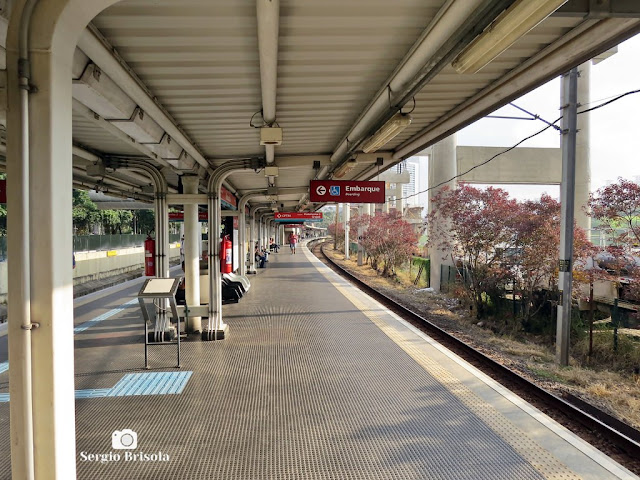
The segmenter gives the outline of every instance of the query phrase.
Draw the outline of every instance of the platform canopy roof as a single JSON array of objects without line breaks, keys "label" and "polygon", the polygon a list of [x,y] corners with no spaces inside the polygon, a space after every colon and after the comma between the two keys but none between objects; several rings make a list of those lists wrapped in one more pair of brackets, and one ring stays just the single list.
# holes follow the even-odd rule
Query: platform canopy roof
[{"label": "platform canopy roof", "polygon": [[[239,197],[253,191],[252,204],[263,204],[286,211],[318,208],[307,200],[310,179],[369,179],[523,94],[640,32],[640,2],[633,0],[301,0],[123,0],[99,14],[80,37],[73,64],[74,185],[145,201],[153,199],[147,178],[123,167],[122,159],[140,158],[163,170],[173,192],[177,190],[179,175],[199,175],[202,193],[207,189],[207,178],[213,170],[234,159],[264,159],[266,166],[242,169],[228,176],[225,186]],[[398,126],[396,137],[380,138]]]}]

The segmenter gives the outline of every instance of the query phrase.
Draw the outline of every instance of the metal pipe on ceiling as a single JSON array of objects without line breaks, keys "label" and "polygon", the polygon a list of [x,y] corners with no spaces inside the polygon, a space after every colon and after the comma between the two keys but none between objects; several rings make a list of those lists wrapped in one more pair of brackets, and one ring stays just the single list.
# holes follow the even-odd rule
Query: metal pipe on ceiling
[{"label": "metal pipe on ceiling", "polygon": [[257,8],[258,47],[259,51],[260,71],[262,103],[262,115],[265,125],[272,125],[276,119],[276,98],[277,76],[278,50],[279,15],[279,0],[257,0],[256,4]]},{"label": "metal pipe on ceiling", "polygon": [[[271,126],[276,120],[276,103],[279,23],[279,0],[256,0],[256,6],[260,70],[262,105],[262,115],[265,126]],[[265,145],[265,156],[267,164],[273,164],[275,160],[275,145]],[[269,183],[273,185],[274,179],[269,177]]]}]

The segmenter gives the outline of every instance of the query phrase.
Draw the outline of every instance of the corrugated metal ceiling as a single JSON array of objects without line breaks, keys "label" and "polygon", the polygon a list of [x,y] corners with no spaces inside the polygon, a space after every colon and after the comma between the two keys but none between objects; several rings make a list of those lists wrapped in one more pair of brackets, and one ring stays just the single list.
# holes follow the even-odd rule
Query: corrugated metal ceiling
[{"label": "corrugated metal ceiling", "polygon": [[[255,0],[125,0],[102,12],[93,22],[95,26],[208,160],[265,155],[264,147],[259,146],[259,130],[251,127],[261,125],[262,100]],[[445,0],[325,0],[280,0],[276,104],[276,122],[283,130],[283,144],[275,148],[276,162],[281,155],[306,155],[299,168],[283,170],[276,180],[277,187],[302,187],[318,173],[312,167],[313,155],[331,155],[412,47],[445,4]],[[434,76],[417,95],[412,125],[384,148],[388,153],[423,132],[458,106],[582,24],[585,20],[576,16],[560,16],[546,19],[478,74],[461,76],[448,65]],[[140,155],[140,151],[100,130],[96,125],[74,113],[74,141],[101,153]],[[241,191],[267,187],[264,174],[247,175],[235,174],[230,177],[231,185]],[[372,167],[361,164],[345,178],[353,178]],[[405,110],[413,108],[410,101]]]}]

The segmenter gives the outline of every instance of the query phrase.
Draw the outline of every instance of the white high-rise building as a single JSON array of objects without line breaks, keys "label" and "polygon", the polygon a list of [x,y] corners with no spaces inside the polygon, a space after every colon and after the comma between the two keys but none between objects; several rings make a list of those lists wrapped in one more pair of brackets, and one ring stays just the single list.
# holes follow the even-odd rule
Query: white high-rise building
[{"label": "white high-rise building", "polygon": [[424,156],[415,156],[406,160],[406,167],[410,174],[411,182],[403,187],[403,195],[406,199],[406,204],[412,206],[423,206],[426,213],[428,198],[428,192],[426,192],[428,185],[428,156]]}]

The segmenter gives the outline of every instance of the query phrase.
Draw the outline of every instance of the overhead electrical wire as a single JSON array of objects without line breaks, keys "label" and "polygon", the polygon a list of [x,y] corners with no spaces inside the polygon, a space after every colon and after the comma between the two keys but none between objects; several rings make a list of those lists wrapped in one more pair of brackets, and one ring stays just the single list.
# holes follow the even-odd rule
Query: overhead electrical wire
[{"label": "overhead electrical wire", "polygon": [[[405,200],[423,193],[426,193],[459,178],[484,165],[488,164],[496,158],[516,148],[524,142],[541,134],[551,128],[558,128],[557,124],[563,117],[561,116],[553,122],[548,122],[546,127],[531,135],[519,141],[512,146],[507,148],[486,160],[472,167],[464,172],[458,174],[445,181],[439,183],[424,190],[402,197],[396,198],[396,200]],[[582,110],[577,112],[578,115],[593,111],[608,105],[632,94],[640,93],[640,89],[636,89],[616,96],[605,102],[588,109]]]}]

